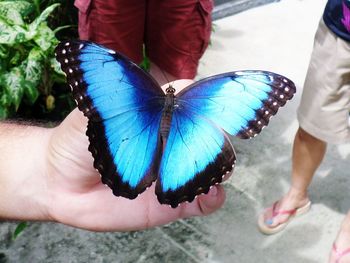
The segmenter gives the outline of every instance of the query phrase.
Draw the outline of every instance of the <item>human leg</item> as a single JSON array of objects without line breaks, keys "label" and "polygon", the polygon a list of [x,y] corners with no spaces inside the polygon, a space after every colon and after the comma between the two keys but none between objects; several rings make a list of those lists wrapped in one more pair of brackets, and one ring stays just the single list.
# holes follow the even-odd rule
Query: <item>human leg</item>
[{"label": "human leg", "polygon": [[130,0],[126,1],[116,0],[76,0],[75,5],[79,10],[79,34],[81,39],[93,41],[119,52],[126,56],[136,63],[140,63],[143,58],[143,48],[145,21],[146,9],[146,1],[140,0]]},{"label": "human leg", "polygon": [[211,13],[213,6],[213,0],[171,0],[167,1],[151,0],[148,1],[145,36],[146,52],[152,62],[152,64],[171,75],[177,79],[193,79],[196,74],[199,60],[208,45],[211,31]]},{"label": "human leg", "polygon": [[265,212],[260,215],[259,222],[259,227],[262,232],[266,234],[272,234],[283,229],[285,225],[282,227],[278,227],[288,221],[298,210],[296,209],[305,207],[305,213],[310,207],[306,205],[310,202],[307,192],[308,187],[310,184],[316,170],[322,161],[326,151],[326,143],[309,134],[301,128],[299,128],[295,136],[292,157],[292,176],[290,189],[280,200],[273,209],[273,207],[266,209]]},{"label": "human leg", "polygon": [[326,151],[327,143],[313,136],[301,128],[299,128],[296,134],[293,147],[292,162],[292,175],[291,186],[286,196],[286,200],[284,201],[289,201],[290,205],[297,207],[305,203],[308,198],[307,190],[309,186],[317,168],[318,168],[322,161]]},{"label": "human leg", "polygon": [[350,105],[350,85],[346,80],[349,76],[349,64],[346,62],[350,57],[346,50],[349,50],[348,44],[344,44],[344,41],[340,41],[324,24],[321,20],[315,39],[314,47],[305,82],[302,96],[298,112],[298,119],[300,127],[295,137],[292,161],[292,179],[290,189],[280,200],[275,207],[275,212],[272,211],[272,207],[266,210],[259,218],[259,225],[261,230],[266,227],[267,231],[289,220],[294,213],[277,213],[280,211],[292,211],[308,202],[307,189],[317,168],[321,162],[325,153],[326,147],[326,142],[338,143],[350,139],[350,131],[348,123],[348,117]]}]

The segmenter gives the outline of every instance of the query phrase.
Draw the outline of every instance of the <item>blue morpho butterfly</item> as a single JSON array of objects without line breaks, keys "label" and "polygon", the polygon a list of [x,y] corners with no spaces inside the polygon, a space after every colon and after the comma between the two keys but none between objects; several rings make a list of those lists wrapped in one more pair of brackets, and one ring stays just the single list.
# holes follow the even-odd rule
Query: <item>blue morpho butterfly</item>
[{"label": "blue morpho butterfly", "polygon": [[103,183],[108,185],[113,191],[114,195],[134,199],[156,180],[156,194],[160,203],[177,207],[179,203],[186,201],[191,202],[197,195],[208,192],[211,186],[221,182],[223,175],[232,171],[236,159],[234,150],[226,133],[245,139],[255,136],[267,125],[271,116],[292,97],[296,90],[292,81],[280,75],[271,72],[250,70],[233,72],[212,76],[194,83],[174,96],[175,89],[169,86],[165,93],[150,75],[121,54],[91,42],[83,41],[69,41],[60,43],[56,49],[56,57],[67,76],[67,81],[71,88],[79,108],[89,120],[87,132],[90,142],[89,148],[94,158],[94,167],[100,172]]}]

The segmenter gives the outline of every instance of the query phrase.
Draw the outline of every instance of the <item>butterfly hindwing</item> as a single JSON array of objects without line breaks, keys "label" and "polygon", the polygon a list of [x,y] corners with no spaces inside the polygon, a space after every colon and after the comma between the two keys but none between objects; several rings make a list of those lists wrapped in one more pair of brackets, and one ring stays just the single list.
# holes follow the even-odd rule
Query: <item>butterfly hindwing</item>
[{"label": "butterfly hindwing", "polygon": [[214,122],[230,134],[245,139],[253,137],[259,133],[268,124],[270,117],[276,114],[279,108],[292,98],[296,90],[294,83],[290,80],[273,72],[248,70],[249,71],[239,71],[213,76],[202,80],[193,84],[182,91],[178,95],[178,105],[186,105],[187,110],[200,114],[204,117]]},{"label": "butterfly hindwing", "polygon": [[170,131],[162,159],[156,187],[156,193],[159,201],[164,204],[168,204],[174,207],[185,201],[191,202],[197,195],[208,192],[211,186],[222,181],[223,176],[232,170],[236,159],[233,148],[228,138],[225,133],[211,122],[194,113],[188,112],[184,106],[183,108],[174,109],[170,127]]},{"label": "butterfly hindwing", "polygon": [[87,134],[90,141],[89,149],[92,153],[94,158],[94,167],[101,173],[103,182],[112,188],[114,194],[132,199],[145,190],[156,178],[162,151],[159,130],[164,102],[164,93],[156,82],[147,74],[136,65],[120,54],[93,43],[85,41],[68,41],[60,44],[56,49],[56,56],[67,76],[67,82],[71,87],[79,108],[89,119]]}]

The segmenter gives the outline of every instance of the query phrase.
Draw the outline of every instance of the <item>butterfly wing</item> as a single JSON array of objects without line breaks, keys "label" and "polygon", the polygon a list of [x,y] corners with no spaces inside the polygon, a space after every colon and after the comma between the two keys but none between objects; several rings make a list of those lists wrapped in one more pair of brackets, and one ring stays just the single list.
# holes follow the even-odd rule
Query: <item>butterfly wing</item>
[{"label": "butterfly wing", "polygon": [[224,132],[246,139],[254,136],[260,132],[263,127],[267,125],[271,116],[276,114],[279,107],[283,106],[287,100],[291,99],[296,90],[293,82],[282,76],[274,73],[263,71],[242,71],[222,74],[202,80],[191,85],[179,93],[176,99],[169,136],[160,166],[160,174],[157,182],[156,191],[159,201],[175,207],[183,201],[192,201],[196,195],[208,192],[211,185],[221,182],[223,175],[231,171],[236,161],[234,150],[228,138]]},{"label": "butterfly wing", "polygon": [[162,159],[159,173],[159,177],[156,186],[156,192],[159,202],[164,204],[168,204],[175,208],[180,203],[186,201],[192,202],[196,195],[203,193],[207,193],[212,185],[221,182],[224,175],[232,170],[236,159],[234,151],[229,139],[223,131],[208,120],[193,112],[186,111],[186,108],[179,108],[174,110],[170,127],[170,131]]},{"label": "butterfly wing", "polygon": [[279,108],[292,98],[296,91],[296,87],[292,81],[281,75],[272,72],[247,70],[249,71],[239,71],[213,76],[193,84],[181,91],[178,95],[178,104],[186,108],[187,111],[199,114],[212,121],[232,135],[245,139],[253,137],[259,133],[268,124],[270,117],[276,114]]},{"label": "butterfly wing", "polygon": [[164,101],[164,93],[159,86],[152,78],[136,65],[120,54],[96,44],[85,41],[68,41],[59,44],[55,52],[62,69],[66,73],[68,83],[72,89],[73,95],[77,102],[78,107],[89,119],[87,132],[90,142],[89,148],[94,158],[94,166],[101,174],[103,183],[107,184],[116,196],[122,196],[132,199],[142,192],[156,179],[162,150],[159,135],[159,129]]}]

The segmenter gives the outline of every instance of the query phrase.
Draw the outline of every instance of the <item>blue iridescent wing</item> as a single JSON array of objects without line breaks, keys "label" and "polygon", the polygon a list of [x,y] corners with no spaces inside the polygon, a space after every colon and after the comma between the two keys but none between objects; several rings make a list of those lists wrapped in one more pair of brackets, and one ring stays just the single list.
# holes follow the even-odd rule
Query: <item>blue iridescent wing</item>
[{"label": "blue iridescent wing", "polygon": [[287,100],[291,99],[296,90],[293,82],[282,76],[274,73],[262,71],[242,71],[222,74],[202,80],[191,85],[179,93],[176,98],[169,136],[164,152],[160,167],[160,172],[156,188],[156,192],[160,202],[169,204],[174,207],[184,201],[192,201],[196,195],[208,192],[211,185],[221,182],[223,175],[231,171],[236,159],[232,145],[222,129],[226,132],[244,139],[253,137],[261,131],[263,127],[267,125],[271,116],[276,114],[279,107],[283,106]]},{"label": "blue iridescent wing", "polygon": [[185,108],[177,108],[173,113],[170,127],[170,131],[162,159],[158,178],[156,186],[156,192],[159,202],[164,204],[168,204],[174,207],[185,201],[191,202],[197,195],[208,192],[211,186],[222,181],[223,176],[232,170],[236,159],[234,150],[227,135],[218,127],[211,122],[196,113],[187,111]]},{"label": "blue iridescent wing", "polygon": [[90,141],[89,149],[94,157],[94,166],[101,174],[103,183],[107,184],[116,196],[123,196],[131,199],[135,198],[156,180],[162,149],[159,134],[159,129],[164,102],[164,93],[156,82],[152,78],[136,65],[120,54],[96,44],[85,41],[68,41],[59,44],[55,52],[62,69],[67,74],[67,81],[71,88],[79,109],[89,118],[87,133]]},{"label": "blue iridescent wing", "polygon": [[296,90],[294,83],[290,80],[283,76],[272,72],[248,70],[221,74],[204,79],[189,86],[178,94],[177,104],[181,107],[186,108],[186,111],[197,113],[210,120],[230,134],[245,139],[253,137],[259,133],[268,124],[270,117],[276,114],[279,108],[292,98]]}]

